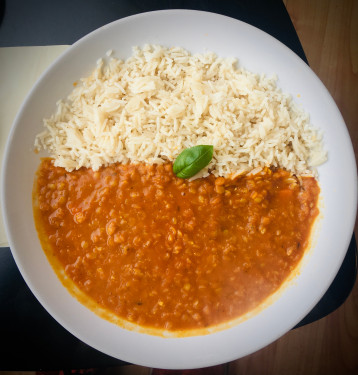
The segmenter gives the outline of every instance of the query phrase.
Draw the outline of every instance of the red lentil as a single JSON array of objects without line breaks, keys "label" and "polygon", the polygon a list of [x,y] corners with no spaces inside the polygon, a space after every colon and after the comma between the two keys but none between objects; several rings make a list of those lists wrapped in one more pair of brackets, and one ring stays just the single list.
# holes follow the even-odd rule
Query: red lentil
[{"label": "red lentil", "polygon": [[236,318],[255,307],[279,288],[300,260],[307,246],[312,225],[318,213],[317,202],[320,188],[314,178],[302,178],[302,183],[285,170],[265,169],[256,176],[241,176],[234,180],[210,177],[189,182],[173,176],[171,165],[113,165],[94,172],[90,169],[82,169],[69,173],[62,168],[54,167],[50,159],[43,159],[38,172],[34,207],[36,226],[49,239],[51,250],[63,266],[67,275],[90,297],[122,318],[145,326],[175,330],[184,330],[211,326]]}]

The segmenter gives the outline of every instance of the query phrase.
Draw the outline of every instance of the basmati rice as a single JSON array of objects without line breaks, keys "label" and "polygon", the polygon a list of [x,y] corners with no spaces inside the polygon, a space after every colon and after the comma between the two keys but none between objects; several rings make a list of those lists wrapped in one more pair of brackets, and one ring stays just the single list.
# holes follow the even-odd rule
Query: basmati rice
[{"label": "basmati rice", "polygon": [[315,167],[326,160],[326,154],[323,149],[320,135],[310,124],[308,115],[299,108],[288,94],[284,94],[276,85],[276,78],[252,73],[237,66],[237,60],[230,58],[219,58],[213,53],[191,55],[186,50],[176,47],[168,49],[157,45],[147,45],[142,48],[134,47],[132,56],[126,62],[112,58],[106,63],[102,59],[97,62],[97,67],[89,77],[83,78],[66,100],[57,102],[57,111],[50,118],[44,119],[45,130],[35,138],[35,148],[47,150],[54,159],[54,164],[70,171],[84,167],[95,170],[112,163],[161,163],[174,160],[183,149],[201,144],[214,145],[214,156],[212,162],[198,176],[205,176],[210,172],[217,176],[235,175],[269,166],[284,168],[298,175],[315,174]]}]

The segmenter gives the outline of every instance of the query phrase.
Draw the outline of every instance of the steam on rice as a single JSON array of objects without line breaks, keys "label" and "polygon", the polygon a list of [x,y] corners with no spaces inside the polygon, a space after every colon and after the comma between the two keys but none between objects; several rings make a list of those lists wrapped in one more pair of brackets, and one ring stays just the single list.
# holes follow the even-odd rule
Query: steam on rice
[{"label": "steam on rice", "polygon": [[102,59],[97,62],[97,67],[90,76],[81,80],[66,100],[57,102],[57,111],[50,118],[44,119],[45,130],[35,139],[35,148],[47,150],[54,159],[54,164],[70,171],[84,167],[95,170],[112,163],[161,163],[174,160],[183,149],[197,145],[214,145],[214,156],[212,161],[199,176],[207,175],[209,170],[216,176],[225,176],[260,170],[264,165],[284,168],[298,175],[314,174],[315,167],[326,160],[326,154],[323,149],[320,135],[310,126],[309,116],[294,103],[290,95],[282,93],[276,84],[276,78],[252,73],[237,66],[237,60],[230,58],[219,58],[213,53],[191,55],[186,50],[177,47],[168,49],[157,45],[147,45],[142,49],[135,47],[132,55],[126,62],[111,57],[107,63]]}]

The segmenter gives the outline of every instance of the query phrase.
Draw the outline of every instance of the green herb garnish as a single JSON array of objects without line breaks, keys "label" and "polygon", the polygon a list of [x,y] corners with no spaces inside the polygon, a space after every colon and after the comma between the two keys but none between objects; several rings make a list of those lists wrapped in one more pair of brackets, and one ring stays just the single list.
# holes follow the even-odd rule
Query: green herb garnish
[{"label": "green herb garnish", "polygon": [[199,145],[183,150],[176,159],[173,165],[173,171],[176,176],[184,179],[192,177],[209,164],[212,159],[213,155],[213,149],[214,149],[212,145]]}]

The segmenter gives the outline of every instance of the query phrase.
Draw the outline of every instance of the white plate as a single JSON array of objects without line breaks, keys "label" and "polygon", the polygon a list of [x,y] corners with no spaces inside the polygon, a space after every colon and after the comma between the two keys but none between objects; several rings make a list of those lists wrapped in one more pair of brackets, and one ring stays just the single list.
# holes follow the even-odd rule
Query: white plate
[{"label": "white plate", "polygon": [[[103,27],[83,38],[66,51],[41,77],[28,96],[17,116],[9,137],[4,159],[2,182],[2,204],[6,230],[14,258],[25,280],[36,297],[55,319],[69,331],[87,344],[114,357],[136,364],[159,368],[192,368],[209,366],[233,360],[253,352],[272,342],[288,331],[312,309],[330,285],[342,262],[351,239],[357,206],[357,178],[355,161],[351,142],[344,122],[333,100],[324,86],[307,65],[289,49],[267,34],[245,23],[221,15],[195,11],[169,10],[141,14],[120,20]],[[319,168],[319,179],[322,191],[322,216],[314,237],[314,247],[305,258],[301,273],[279,297],[277,301],[252,318],[230,329],[205,336],[166,339],[125,330],[100,318],[80,304],[67,291],[56,277],[41,248],[33,222],[31,195],[35,172],[39,164],[39,156],[32,152],[35,135],[42,130],[42,119],[55,111],[55,101],[68,95],[73,88],[72,84],[81,77],[88,75],[95,66],[97,59],[104,56],[109,49],[114,49],[117,57],[126,58],[130,56],[132,46],[154,43],[166,46],[181,46],[192,52],[203,52],[210,50],[223,57],[234,56],[244,68],[259,73],[278,74],[280,87],[287,92],[310,113],[312,123],[324,131],[324,143],[329,155],[329,160]]]}]

